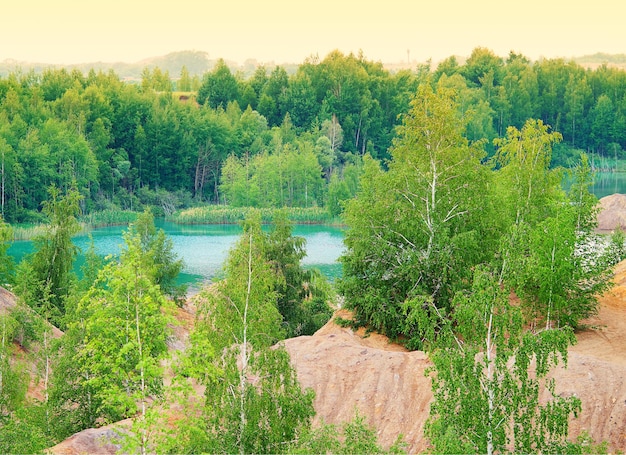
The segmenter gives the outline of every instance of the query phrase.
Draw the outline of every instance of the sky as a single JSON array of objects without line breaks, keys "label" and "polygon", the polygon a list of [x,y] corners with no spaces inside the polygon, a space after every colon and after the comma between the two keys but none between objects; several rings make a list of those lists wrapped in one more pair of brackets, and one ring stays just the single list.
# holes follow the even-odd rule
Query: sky
[{"label": "sky", "polygon": [[22,62],[65,64],[97,62],[134,62],[176,51],[191,50],[207,52],[211,59],[223,58],[241,63],[250,58],[262,63],[302,63],[306,58],[317,55],[322,59],[335,48],[346,54],[362,52],[367,59],[386,63],[440,61],[453,55],[467,58],[475,47],[484,47],[505,58],[512,50],[531,59],[581,56],[598,52],[617,54],[626,53],[626,0],[526,0],[514,2],[507,0],[160,0],[9,0],[0,7],[0,60],[13,59]]}]

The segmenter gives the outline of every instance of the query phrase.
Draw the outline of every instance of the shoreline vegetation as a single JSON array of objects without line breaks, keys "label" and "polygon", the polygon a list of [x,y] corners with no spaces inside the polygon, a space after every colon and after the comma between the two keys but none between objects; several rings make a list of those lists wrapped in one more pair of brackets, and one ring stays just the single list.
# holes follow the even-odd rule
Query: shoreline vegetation
[{"label": "shoreline vegetation", "polygon": [[[261,214],[262,223],[267,224],[272,223],[274,213],[277,209],[269,208],[237,207],[209,205],[183,209],[163,218],[167,221],[182,225],[205,224],[240,224],[252,210],[258,210]],[[81,229],[79,235],[94,229],[112,226],[123,226],[134,222],[142,211],[118,210],[105,210],[90,213],[79,218]],[[285,208],[288,219],[295,224],[314,224],[334,226],[342,226],[343,222],[340,217],[332,217],[325,208],[318,207],[308,208]],[[12,224],[13,241],[23,241],[30,240],[45,233],[46,224],[30,224]]]},{"label": "shoreline vegetation", "polygon": [[[194,207],[175,212],[174,214],[165,217],[166,221],[173,222],[177,224],[237,224],[244,220],[252,210],[260,211],[262,223],[271,223],[277,209],[273,208],[233,207],[221,205],[206,205],[208,206]],[[327,209],[320,207],[299,208],[299,207],[284,208],[288,219],[295,224],[341,224],[341,219],[330,215]]]}]

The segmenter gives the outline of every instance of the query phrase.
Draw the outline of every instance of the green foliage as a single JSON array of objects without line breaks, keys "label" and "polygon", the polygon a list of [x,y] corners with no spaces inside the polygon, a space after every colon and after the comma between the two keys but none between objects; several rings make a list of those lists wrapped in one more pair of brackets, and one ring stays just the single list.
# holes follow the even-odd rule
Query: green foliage
[{"label": "green foliage", "polygon": [[[369,154],[385,162],[402,114],[409,112],[409,103],[419,84],[428,81],[459,91],[458,111],[467,121],[465,137],[472,142],[504,136],[509,125],[520,129],[529,118],[541,119],[562,135],[566,146],[555,150],[554,164],[572,165],[580,149],[598,154],[597,165],[606,166],[605,158],[618,159],[626,147],[625,75],[620,69],[602,66],[590,71],[571,61],[546,59],[536,62],[514,52],[504,59],[488,49],[476,48],[462,65],[453,57],[443,60],[430,79],[430,66],[422,65],[415,70],[390,71],[362,56],[334,51],[320,59],[309,59],[290,72],[278,65],[270,72],[260,66],[250,77],[221,61],[208,72],[206,59],[194,66],[205,69],[202,83],[181,66],[143,68],[141,84],[126,84],[116,73],[93,70],[86,76],[77,71],[50,68],[41,73],[12,71],[0,83],[0,160],[2,175],[0,202],[3,217],[9,222],[39,222],[41,203],[48,199],[46,189],[53,184],[65,190],[75,181],[84,199],[83,212],[106,209],[137,209],[143,192],[187,193],[202,201],[222,202],[220,171],[229,155],[253,158],[264,155],[254,187],[268,191],[272,198],[251,192],[248,203],[268,204],[278,200],[287,205],[335,204],[337,195],[328,195],[330,177],[336,170],[341,177],[350,156]],[[185,98],[173,97],[171,76],[180,72]],[[287,167],[297,170],[289,188]],[[267,158],[286,152],[282,162]],[[285,177],[279,186],[276,182],[279,168]],[[332,206],[331,213],[338,213],[339,205]],[[166,213],[172,207],[159,205]]]},{"label": "green foliage", "polygon": [[5,453],[42,453],[45,449],[50,447],[55,444],[55,440],[51,434],[47,419],[49,409],[44,404],[36,403],[20,407],[16,411],[7,422],[0,425],[0,452]]},{"label": "green foliage", "polygon": [[509,207],[510,230],[503,238],[503,276],[522,299],[529,318],[534,323],[544,323],[546,327],[568,325],[575,328],[579,321],[597,312],[597,296],[607,289],[610,283],[610,258],[596,246],[601,243],[594,230],[597,225],[597,199],[589,191],[593,177],[587,159],[583,154],[581,162],[573,171],[573,182],[567,195],[558,187],[562,177],[558,171],[549,169],[551,142],[558,140],[558,135],[548,132],[543,123],[528,121],[521,132],[510,128],[508,142],[502,142],[498,157],[502,166],[499,177],[501,188],[499,195],[504,198],[503,207]]},{"label": "green foliage", "polygon": [[[269,347],[285,336],[278,300],[292,294],[285,289],[285,284],[302,286],[301,282],[297,282],[301,241],[291,238],[290,227],[283,214],[274,232],[268,235],[262,231],[259,213],[244,223],[244,232],[230,254],[225,268],[226,278],[212,289],[204,289],[196,302],[198,307],[195,327],[190,337],[192,343],[180,371],[206,384],[205,403],[200,420],[193,417],[186,422],[184,444],[174,446],[177,452],[200,451],[214,453],[281,453],[303,428],[308,428],[313,414],[313,392],[302,392],[285,349]],[[294,298],[301,298],[297,291]]]},{"label": "green foliage", "polygon": [[272,229],[266,237],[265,257],[278,276],[282,277],[274,286],[277,293],[277,307],[283,318],[283,323],[288,337],[303,335],[311,335],[330,319],[332,312],[327,302],[331,295],[330,289],[322,276],[318,272],[305,270],[301,267],[301,261],[306,254],[304,238],[292,236],[292,226],[287,217],[287,211],[275,211]]},{"label": "green foliage", "polygon": [[[313,403],[314,393],[310,390],[303,392],[290,363],[289,354],[283,349],[262,349],[251,356],[246,381],[252,382],[241,389],[237,387],[233,395],[233,385],[239,385],[241,372],[237,368],[238,349],[227,353],[224,365],[224,376],[209,385],[206,395],[207,405],[205,409],[206,426],[209,437],[208,446],[205,450],[210,453],[283,453],[288,444],[296,439],[299,432],[308,427],[314,414]],[[242,422],[241,405],[245,410],[245,417]]]},{"label": "green foliage", "polygon": [[[442,344],[431,352],[434,398],[426,431],[436,453],[497,453],[505,451],[520,453],[560,453],[567,448],[568,422],[570,415],[576,416],[581,408],[580,400],[575,397],[563,397],[556,394],[554,380],[548,377],[549,370],[561,362],[567,363],[567,347],[576,341],[571,328],[545,330],[534,333],[525,330],[521,310],[509,303],[509,296],[493,274],[485,270],[477,269],[471,291],[467,293],[458,293],[455,299],[455,311],[449,323],[446,335],[441,337]],[[544,388],[549,394],[548,402],[540,404],[539,395]]]},{"label": "green foliage", "polygon": [[125,235],[126,245],[119,262],[109,262],[99,273],[96,281],[68,316],[67,330],[62,340],[51,399],[59,411],[58,424],[74,432],[98,423],[116,421],[133,415],[139,410],[141,419],[145,416],[146,401],[150,395],[159,394],[162,388],[163,374],[161,362],[167,353],[168,321],[168,304],[155,280],[154,270],[146,266],[148,260],[141,233],[130,228]]},{"label": "green foliage", "polygon": [[421,86],[392,150],[392,158],[385,172],[375,161],[366,159],[359,192],[346,206],[345,218],[349,228],[345,241],[348,249],[343,257],[344,275],[339,284],[348,307],[355,310],[356,321],[395,338],[401,337],[408,346],[418,349],[435,340],[440,332],[440,323],[454,313],[453,297],[457,292],[468,288],[474,266],[486,263],[497,264],[502,280],[516,292],[530,321],[534,324],[577,327],[578,321],[594,314],[597,307],[597,296],[609,286],[610,260],[596,245],[600,243],[594,231],[596,224],[596,199],[589,191],[592,175],[586,156],[572,173],[574,181],[567,195],[561,188],[562,171],[550,168],[552,145],[562,137],[537,120],[528,120],[520,131],[510,126],[506,137],[495,141],[497,148],[493,161],[483,164],[484,155],[476,144],[468,144],[462,135],[465,120],[458,117],[457,98],[440,83],[435,93],[430,86]]},{"label": "green foliage", "polygon": [[572,450],[568,450],[568,453],[595,454],[606,454],[610,453],[607,441],[603,441],[597,444],[590,436],[588,430],[583,430],[577,438],[577,443],[572,445]]},{"label": "green foliage", "polygon": [[626,237],[624,233],[621,229],[616,229],[611,235],[610,239],[610,243],[607,249],[607,260],[610,265],[614,265],[620,262],[626,258]]},{"label": "green foliage", "polygon": [[85,216],[81,217],[81,222],[86,223],[89,227],[94,228],[100,227],[131,224],[137,220],[137,212],[126,210],[116,210],[111,209],[91,213]]},{"label": "green foliage", "polygon": [[[243,222],[249,215],[251,211],[256,211],[260,212],[263,223],[271,223],[276,209],[272,208],[259,209],[255,209],[251,207],[240,207],[220,206],[210,205],[212,206],[195,207],[178,212],[167,218],[169,220],[181,224],[237,224]],[[299,224],[320,224],[330,221],[327,211],[320,207],[299,208],[295,207],[285,208],[288,218],[293,222]]]},{"label": "green foliage", "polygon": [[220,189],[226,203],[235,207],[253,206],[258,207],[309,207],[322,205],[324,182],[322,178],[322,170],[311,144],[300,140],[295,147],[291,144],[277,144],[275,150],[271,153],[261,153],[251,157],[247,154],[240,159],[231,154],[223,166],[221,176],[222,183]]},{"label": "green foliage", "polygon": [[154,283],[160,286],[162,292],[175,298],[179,303],[186,294],[186,286],[176,285],[176,280],[183,267],[182,259],[178,259],[173,251],[173,244],[171,239],[166,236],[165,232],[161,229],[157,229],[154,223],[154,218],[150,209],[146,209],[143,213],[137,216],[137,220],[129,226],[129,236],[139,235],[142,252],[141,256],[145,270],[150,270],[153,276]]},{"label": "green foliage", "polygon": [[234,343],[242,343],[248,332],[247,324],[251,324],[250,336],[253,344],[267,348],[285,336],[282,327],[282,317],[276,305],[277,294],[276,284],[284,279],[271,266],[265,254],[265,235],[261,230],[260,220],[258,216],[244,223],[244,232],[230,253],[225,266],[225,279],[217,284],[217,292],[206,291],[201,294],[209,302],[198,311],[210,320],[211,332],[211,343],[218,352]]},{"label": "green foliage", "polygon": [[215,67],[211,72],[206,74],[198,91],[197,100],[199,104],[206,104],[214,108],[220,107],[225,108],[229,101],[237,100],[238,90],[237,81],[226,64],[223,59],[220,59]]},{"label": "green foliage", "polygon": [[[37,453],[52,445],[57,435],[56,430],[51,424],[50,414],[51,410],[47,402],[26,398],[27,389],[31,380],[38,379],[44,381],[44,393],[47,397],[47,380],[45,367],[48,363],[50,354],[49,333],[50,327],[28,307],[19,305],[0,314],[0,450],[4,453]],[[36,353],[29,356],[29,360],[37,360],[37,371],[32,372],[18,351],[18,346]]]},{"label": "green foliage", "polygon": [[2,312],[0,315],[0,423],[0,432],[15,411],[23,404],[28,384],[28,376],[20,363],[13,360],[15,351],[13,342],[17,335],[18,327],[18,321],[9,313]]},{"label": "green foliage", "polygon": [[549,132],[549,127],[539,120],[528,120],[520,131],[514,127],[508,127],[506,138],[495,140],[498,149],[495,159],[500,169],[497,176],[499,185],[498,194],[504,199],[502,207],[509,210],[503,213],[509,224],[519,225],[523,223],[533,224],[542,219],[556,209],[555,205],[562,201],[562,191],[560,185],[562,178],[561,170],[550,170],[550,164],[553,144],[558,143],[561,139],[561,134],[554,132]]},{"label": "green foliage", "polygon": [[413,319],[414,324],[405,324],[403,307],[408,300],[431,300],[437,308],[449,309],[453,293],[467,283],[469,268],[489,257],[496,245],[490,226],[483,220],[491,215],[487,183],[491,177],[480,161],[484,155],[480,149],[463,138],[464,120],[457,115],[453,93],[443,87],[434,92],[429,85],[421,85],[395,142],[388,172],[382,171],[374,161],[366,160],[359,193],[346,207],[345,219],[350,228],[345,240],[348,249],[343,258],[344,276],[339,285],[349,307],[355,310],[358,319],[393,337],[403,334],[417,347],[424,339],[424,328],[419,325],[420,318]]},{"label": "green foliage", "polygon": [[77,249],[70,239],[80,229],[76,217],[79,210],[80,194],[74,189],[70,189],[63,197],[55,187],[50,187],[51,198],[44,206],[44,213],[49,217],[49,223],[46,227],[45,233],[35,238],[33,243],[36,250],[21,263],[17,270],[15,290],[20,299],[43,316],[57,325],[62,327],[66,301],[75,283],[75,276],[72,270],[74,260],[77,253]]},{"label": "green foliage", "polygon": [[306,431],[291,446],[289,453],[299,454],[320,453],[347,454],[368,453],[372,454],[395,453],[404,453],[404,446],[401,435],[395,444],[386,451],[378,444],[375,429],[366,424],[365,418],[357,412],[353,420],[345,422],[341,426],[324,424],[317,428]]},{"label": "green foliage", "polygon": [[0,286],[6,287],[13,282],[13,278],[15,265],[11,256],[7,254],[7,251],[13,238],[13,231],[10,225],[7,224],[0,215]]},{"label": "green foliage", "polygon": [[16,305],[10,312],[10,317],[16,321],[13,333],[13,340],[25,349],[30,349],[35,344],[41,341],[41,335],[44,329],[44,323],[41,317],[29,307],[24,305]]},{"label": "green foliage", "polygon": [[13,240],[17,241],[26,240],[30,240],[42,236],[45,232],[45,224],[38,224],[34,225],[30,224],[23,224],[21,225],[17,225],[11,226],[13,233]]}]

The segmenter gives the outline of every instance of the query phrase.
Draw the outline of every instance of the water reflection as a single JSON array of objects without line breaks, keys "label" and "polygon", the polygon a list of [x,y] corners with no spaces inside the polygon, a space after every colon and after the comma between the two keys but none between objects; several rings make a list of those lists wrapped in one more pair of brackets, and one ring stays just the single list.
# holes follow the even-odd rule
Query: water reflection
[{"label": "water reflection", "polygon": [[599,199],[606,196],[617,193],[626,193],[626,173],[616,172],[597,172],[594,176],[594,181],[592,191],[597,197]]}]

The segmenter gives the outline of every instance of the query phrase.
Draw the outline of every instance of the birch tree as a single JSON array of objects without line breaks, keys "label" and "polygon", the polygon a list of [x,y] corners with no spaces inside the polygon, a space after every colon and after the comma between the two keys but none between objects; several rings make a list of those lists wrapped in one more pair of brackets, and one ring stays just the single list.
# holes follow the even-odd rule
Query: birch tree
[{"label": "birch tree", "polygon": [[[76,406],[81,407],[78,415],[82,420],[74,424],[86,427],[98,422],[107,423],[133,416],[141,423],[146,419],[149,399],[161,393],[163,382],[163,370],[161,364],[167,353],[168,321],[168,309],[171,305],[154,282],[155,272],[149,267],[143,247],[141,234],[130,228],[124,235],[125,246],[119,261],[109,262],[99,273],[96,281],[73,309],[61,349],[61,363],[67,368],[57,375],[57,403],[68,412],[75,412]],[[143,453],[150,451],[149,429],[139,424],[140,430],[135,439],[137,450]]]},{"label": "birch tree", "polygon": [[499,284],[497,275],[479,267],[476,273],[471,291],[457,294],[455,301],[455,312],[446,328],[446,333],[439,338],[440,346],[431,352],[434,401],[431,406],[426,432],[435,453],[483,453],[490,454],[507,452],[520,453],[572,453],[573,445],[567,442],[569,418],[578,414],[582,404],[576,396],[566,397],[557,395],[555,381],[547,374],[559,363],[567,364],[567,347],[576,342],[571,328],[541,330],[537,332],[526,331],[521,310],[509,303],[509,293]]},{"label": "birch tree", "polygon": [[499,148],[496,157],[500,169],[496,178],[502,218],[507,219],[498,256],[502,280],[522,299],[522,304],[530,323],[543,325],[547,328],[564,325],[577,326],[578,321],[594,314],[598,307],[597,297],[610,285],[611,261],[607,254],[597,247],[601,242],[594,230],[597,225],[597,198],[588,190],[592,183],[592,176],[587,157],[583,155],[580,163],[573,171],[573,182],[568,194],[561,189],[562,171],[550,168],[552,146],[560,140],[560,134],[552,132],[540,120],[528,120],[521,131],[510,127],[506,138],[497,142]]},{"label": "birch tree", "polygon": [[20,299],[48,320],[63,329],[66,301],[75,283],[76,279],[73,269],[74,260],[78,252],[78,248],[72,243],[72,236],[78,232],[79,228],[77,218],[81,196],[76,189],[70,189],[64,195],[55,187],[49,188],[50,200],[44,203],[44,212],[49,220],[45,233],[33,240],[35,251],[23,261],[17,271],[15,291]]},{"label": "birch tree", "polygon": [[[289,362],[289,357],[283,348],[269,348],[283,337],[282,318],[277,306],[278,292],[274,289],[278,280],[285,280],[265,258],[265,235],[261,230],[260,217],[246,221],[243,235],[230,253],[225,269],[225,280],[219,283],[215,289],[202,291],[198,304],[198,315],[192,340],[205,346],[211,346],[214,353],[211,374],[205,375],[200,372],[187,369],[191,373],[200,373],[200,378],[206,385],[205,397],[206,401],[200,421],[195,423],[196,427],[193,450],[214,453],[279,453],[297,437],[298,429],[308,425],[313,414],[312,393],[302,391]],[[191,354],[200,360],[194,362],[192,358],[188,364],[208,364],[202,354],[208,352],[191,346]],[[190,450],[189,447],[173,446],[170,450],[181,451]]]},{"label": "birch tree", "polygon": [[355,310],[358,320],[393,337],[403,334],[409,337],[409,345],[420,347],[430,324],[426,312],[442,309],[448,311],[455,291],[469,281],[471,267],[493,254],[497,243],[489,194],[489,171],[480,165],[484,154],[478,144],[470,144],[463,136],[466,120],[458,115],[453,91],[440,87],[435,91],[425,83],[418,90],[391,151],[392,159],[388,164],[388,171],[384,171],[371,160],[366,158],[360,193],[346,206],[346,222],[350,228],[345,239],[347,251],[343,258],[344,277],[339,284],[349,307]]}]

